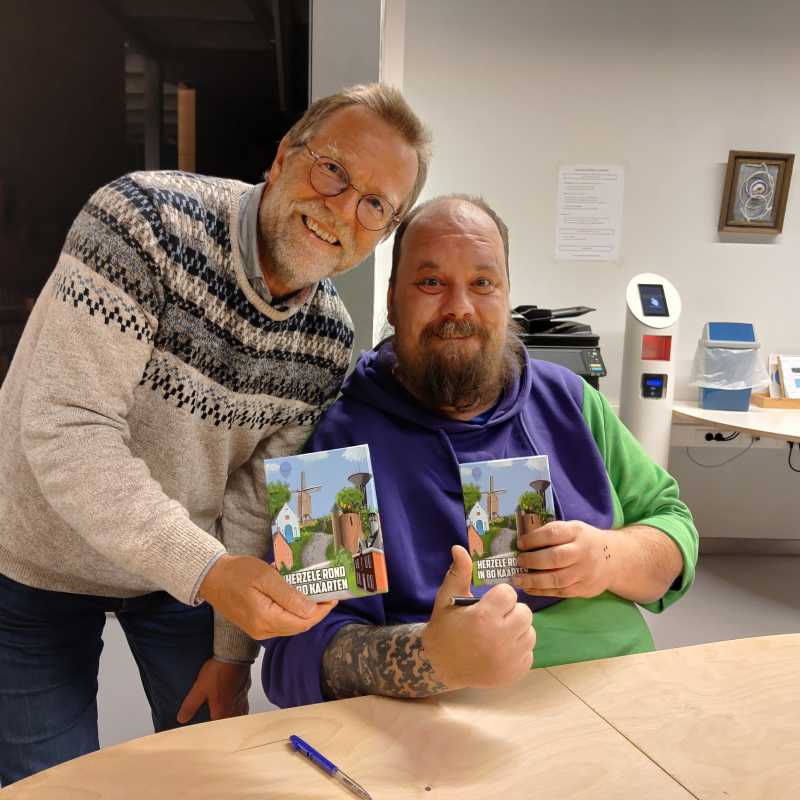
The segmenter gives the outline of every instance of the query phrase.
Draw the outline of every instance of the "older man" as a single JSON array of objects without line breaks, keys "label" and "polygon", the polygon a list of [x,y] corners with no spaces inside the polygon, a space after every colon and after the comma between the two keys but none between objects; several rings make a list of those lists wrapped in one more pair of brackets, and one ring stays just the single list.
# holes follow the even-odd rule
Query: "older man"
[{"label": "older man", "polygon": [[316,605],[283,582],[261,559],[267,547],[262,458],[296,451],[324,407],[337,393],[349,362],[353,336],[349,317],[328,278],[356,266],[393,230],[420,193],[427,170],[429,137],[398,91],[376,85],[354,88],[316,102],[283,139],[264,183],[254,187],[234,181],[172,172],[138,173],[121,178],[95,192],[72,226],[56,269],[35,306],[0,397],[0,781],[4,784],[97,747],[96,689],[105,612],[116,612],[139,667],[156,729],[245,712],[250,665],[257,650],[251,639],[306,630],[330,612],[332,603]]},{"label": "older man", "polygon": [[[383,526],[390,590],[384,596],[343,602],[316,628],[292,639],[274,639],[265,645],[263,684],[273,703],[291,705],[371,693],[403,697],[422,697],[457,688],[499,686],[520,678],[530,666],[534,639],[537,666],[651,650],[653,642],[636,603],[658,612],[679,598],[693,582],[698,536],[673,479],[649,459],[600,394],[567,369],[529,359],[509,328],[508,240],[506,226],[481,199],[454,196],[434,200],[414,210],[397,230],[387,309],[396,334],[362,359],[339,401],[324,415],[306,449],[325,449],[369,442]],[[514,576],[514,584],[476,589],[481,601],[467,609],[450,607],[449,596],[469,593],[471,575],[459,473],[459,463],[548,454],[558,519],[518,539],[519,565],[532,571]]]}]

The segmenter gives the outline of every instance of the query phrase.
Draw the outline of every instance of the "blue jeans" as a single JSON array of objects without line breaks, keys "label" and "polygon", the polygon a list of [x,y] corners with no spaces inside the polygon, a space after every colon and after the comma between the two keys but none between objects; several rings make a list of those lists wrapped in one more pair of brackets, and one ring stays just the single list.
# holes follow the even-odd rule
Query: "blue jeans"
[{"label": "blue jeans", "polygon": [[[38,771],[98,749],[97,706],[98,671],[106,612],[115,612],[138,666],[156,732],[178,727],[177,713],[204,662],[212,656],[213,620],[210,606],[187,607],[162,591],[126,599],[53,592],[24,586],[0,574],[0,786],[6,786]],[[208,706],[204,704],[189,724],[209,720]]]}]

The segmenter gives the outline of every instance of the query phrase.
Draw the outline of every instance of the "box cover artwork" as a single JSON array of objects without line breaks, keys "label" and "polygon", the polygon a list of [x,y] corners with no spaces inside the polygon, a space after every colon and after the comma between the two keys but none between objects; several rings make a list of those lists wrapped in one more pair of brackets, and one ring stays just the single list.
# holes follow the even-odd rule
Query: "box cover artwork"
[{"label": "box cover artwork", "polygon": [[264,460],[272,541],[272,563],[288,583],[317,600],[338,599],[367,596],[389,591],[377,498],[368,445],[364,444],[350,447]]},{"label": "box cover artwork", "polygon": [[475,586],[511,582],[511,575],[522,571],[517,564],[516,536],[518,530],[531,531],[554,519],[554,507],[547,455],[465,463],[460,466],[469,551],[473,561],[473,582]]}]

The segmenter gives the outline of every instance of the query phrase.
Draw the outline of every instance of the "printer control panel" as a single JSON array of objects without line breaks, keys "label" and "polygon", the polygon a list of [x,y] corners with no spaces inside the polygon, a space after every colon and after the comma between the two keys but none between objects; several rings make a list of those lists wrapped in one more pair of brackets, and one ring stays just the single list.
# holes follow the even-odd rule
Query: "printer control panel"
[{"label": "printer control panel", "polygon": [[592,377],[605,377],[607,373],[599,348],[586,348],[581,351],[582,358],[587,371]]}]

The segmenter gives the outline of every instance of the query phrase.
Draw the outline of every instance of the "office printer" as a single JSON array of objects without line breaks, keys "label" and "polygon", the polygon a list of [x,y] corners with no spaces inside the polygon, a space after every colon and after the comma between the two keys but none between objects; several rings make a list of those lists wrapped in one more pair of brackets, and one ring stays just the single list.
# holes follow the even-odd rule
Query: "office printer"
[{"label": "office printer", "polygon": [[599,345],[599,336],[593,333],[589,325],[572,321],[566,318],[580,316],[596,309],[583,306],[556,309],[546,309],[533,305],[520,305],[513,309],[512,317],[522,328],[520,338],[532,358],[553,362],[568,368],[585,379],[595,388],[599,388],[599,378],[607,375]]}]

